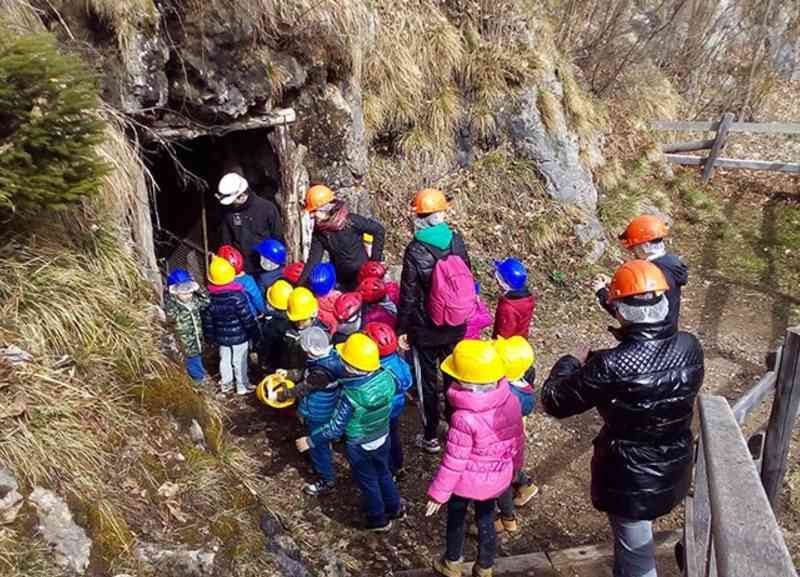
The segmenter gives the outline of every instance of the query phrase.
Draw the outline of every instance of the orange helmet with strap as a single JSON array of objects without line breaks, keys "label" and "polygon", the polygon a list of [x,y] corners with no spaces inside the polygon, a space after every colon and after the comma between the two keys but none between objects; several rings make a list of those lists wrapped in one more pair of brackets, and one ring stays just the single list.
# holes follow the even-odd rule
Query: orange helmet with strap
[{"label": "orange helmet with strap", "polygon": [[616,272],[609,285],[608,301],[612,301],[652,292],[657,293],[668,291],[669,287],[663,272],[654,264],[648,261],[640,260],[633,260],[622,265]]},{"label": "orange helmet with strap", "polygon": [[305,202],[305,210],[308,212],[312,212],[333,201],[335,198],[334,192],[328,187],[324,185],[314,185],[307,190]]},{"label": "orange helmet with strap", "polygon": [[442,211],[450,207],[447,199],[443,192],[437,189],[427,188],[417,192],[412,203],[412,208],[416,214],[427,214]]},{"label": "orange helmet with strap", "polygon": [[630,249],[643,243],[661,239],[667,236],[669,232],[668,226],[662,220],[655,216],[651,215],[641,215],[631,221],[627,228],[619,237],[625,247]]}]

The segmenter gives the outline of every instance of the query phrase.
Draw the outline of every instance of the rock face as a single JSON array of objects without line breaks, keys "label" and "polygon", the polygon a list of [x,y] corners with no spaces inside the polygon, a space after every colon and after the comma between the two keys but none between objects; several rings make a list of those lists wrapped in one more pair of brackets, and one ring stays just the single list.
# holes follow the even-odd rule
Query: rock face
[{"label": "rock face", "polygon": [[195,550],[180,548],[166,548],[155,544],[143,543],[137,546],[134,552],[135,556],[141,562],[156,567],[170,575],[169,571],[180,571],[187,576],[200,577],[208,576],[213,574],[216,552],[201,549]]},{"label": "rock face", "polygon": [[89,564],[92,544],[84,529],[76,524],[68,507],[64,500],[52,492],[37,486],[29,497],[30,501],[36,509],[39,520],[39,531],[45,540],[53,547],[57,564],[80,575],[84,574]]},{"label": "rock face", "polygon": [[582,207],[594,212],[597,204],[597,191],[594,186],[591,173],[579,160],[580,148],[576,136],[567,130],[566,122],[560,108],[556,113],[555,126],[548,130],[543,121],[541,112],[537,107],[537,88],[526,88],[509,109],[501,113],[501,119],[517,153],[534,162],[543,179],[546,192],[556,200]]},{"label": "rock face", "polygon": [[121,69],[123,77],[119,79],[119,103],[122,110],[129,114],[137,114],[146,109],[167,105],[169,88],[166,72],[166,65],[169,59],[170,52],[160,29],[160,21],[156,20],[149,31],[134,30],[121,57],[123,62]]},{"label": "rock face", "polygon": [[19,487],[15,476],[7,469],[0,467],[0,525],[12,523],[16,518],[24,502],[23,497],[18,491]]}]

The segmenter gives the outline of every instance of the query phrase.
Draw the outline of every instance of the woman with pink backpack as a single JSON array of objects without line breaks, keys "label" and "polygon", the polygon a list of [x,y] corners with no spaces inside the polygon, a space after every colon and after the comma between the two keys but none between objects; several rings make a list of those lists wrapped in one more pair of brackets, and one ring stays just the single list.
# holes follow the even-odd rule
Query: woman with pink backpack
[{"label": "woman with pink backpack", "polygon": [[[467,321],[474,312],[476,304],[475,282],[470,269],[470,262],[464,240],[460,233],[451,229],[445,221],[445,212],[450,206],[441,190],[425,189],[416,194],[412,204],[414,215],[414,237],[405,249],[401,279],[396,332],[400,346],[405,349],[411,348],[417,383],[421,398],[424,430],[417,438],[417,446],[430,453],[437,453],[442,449],[437,436],[440,416],[438,396],[438,376],[439,366],[465,334]],[[450,377],[444,375],[445,387],[450,383]]]}]

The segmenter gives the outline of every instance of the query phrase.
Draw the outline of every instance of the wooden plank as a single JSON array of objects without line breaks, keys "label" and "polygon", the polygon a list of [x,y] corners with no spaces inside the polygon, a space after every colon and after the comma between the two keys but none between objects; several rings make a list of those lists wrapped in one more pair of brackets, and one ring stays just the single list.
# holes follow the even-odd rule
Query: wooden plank
[{"label": "wooden plank", "polygon": [[698,140],[686,142],[668,143],[661,144],[660,147],[663,153],[689,152],[713,148],[712,147],[714,143],[714,139],[709,139],[705,140]]},{"label": "wooden plank", "polygon": [[694,499],[690,494],[684,501],[684,518],[683,537],[682,541],[683,545],[683,552],[684,574],[688,577],[698,577],[698,573],[696,559],[696,549],[693,520],[694,516]]},{"label": "wooden plank", "polygon": [[694,564],[700,574],[705,575],[710,552],[711,530],[711,508],[705,455],[701,436],[697,449],[697,455],[695,467],[695,475],[693,500],[693,514],[692,521],[694,537]]},{"label": "wooden plank", "polygon": [[[574,566],[596,563],[601,560],[613,558],[614,554],[613,542],[608,544],[593,545],[560,550],[549,553],[550,562],[558,570]],[[654,537],[657,552],[672,551],[680,539],[681,530],[668,531],[655,532]]]},{"label": "wooden plank", "polygon": [[197,123],[185,126],[156,126],[146,129],[143,133],[143,138],[147,140],[189,140],[206,135],[222,136],[232,132],[275,127],[294,123],[297,119],[295,110],[291,108],[277,109],[263,115],[223,125],[208,126]]},{"label": "wooden plank", "polygon": [[[735,122],[730,127],[730,131],[737,132],[764,134],[784,134],[793,135],[800,134],[800,123],[789,123],[773,122],[765,123]],[[695,132],[716,131],[720,125],[718,121],[654,121],[650,123],[652,129],[664,131],[674,131]]]},{"label": "wooden plank", "polygon": [[280,204],[285,231],[284,238],[291,262],[299,260],[303,257],[303,239],[302,232],[304,212],[301,208],[300,201],[304,196],[309,183],[307,171],[303,164],[307,150],[305,146],[295,144],[289,133],[288,126],[278,126],[267,135],[270,144],[278,159],[279,170],[281,177],[281,200]]},{"label": "wooden plank", "polygon": [[770,371],[763,375],[755,385],[741,396],[732,407],[735,419],[739,425],[743,425],[751,412],[774,390],[776,381],[776,371]]},{"label": "wooden plank", "polygon": [[789,577],[797,576],[779,526],[772,511],[740,429],[726,400],[720,396],[702,395],[699,400],[701,427],[708,473],[712,518],[714,557],[719,575],[727,577],[752,577],[756,576]]},{"label": "wooden plank", "polygon": [[777,501],[786,470],[786,463],[794,425],[800,405],[800,327],[787,329],[778,373],[775,396],[767,428],[761,476],[766,494],[774,510],[776,510]]},{"label": "wooden plank", "polygon": [[[538,577],[553,577],[557,575],[546,554],[541,552],[506,557],[500,557],[496,558],[493,570],[494,575],[505,575],[517,573],[534,574]],[[432,568],[420,568],[393,572],[394,577],[432,577],[438,575]],[[468,562],[462,566],[462,575],[470,575],[474,562]]]},{"label": "wooden plank", "polygon": [[[793,174],[800,174],[800,164],[769,161],[753,160],[744,160],[724,158],[718,158],[715,163],[715,168],[742,169],[761,171],[766,171],[783,172]],[[666,154],[665,156],[666,160],[674,164],[687,165],[703,165],[706,160],[702,157],[690,155]]]},{"label": "wooden plank", "polygon": [[713,176],[715,164],[727,140],[729,129],[734,120],[734,115],[731,113],[725,113],[721,118],[714,143],[709,154],[704,163],[703,175],[702,176],[704,182],[708,182]]}]

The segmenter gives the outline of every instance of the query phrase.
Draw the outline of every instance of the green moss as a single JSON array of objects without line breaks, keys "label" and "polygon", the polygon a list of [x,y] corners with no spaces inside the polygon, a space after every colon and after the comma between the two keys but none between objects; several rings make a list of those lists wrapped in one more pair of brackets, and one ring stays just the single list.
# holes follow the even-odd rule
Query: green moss
[{"label": "green moss", "polygon": [[110,568],[118,557],[129,553],[135,541],[135,537],[129,528],[126,520],[113,506],[109,501],[102,500],[88,504],[86,509],[87,529],[93,543],[93,553],[98,554],[105,568]]}]

